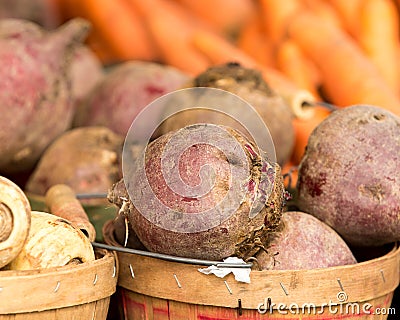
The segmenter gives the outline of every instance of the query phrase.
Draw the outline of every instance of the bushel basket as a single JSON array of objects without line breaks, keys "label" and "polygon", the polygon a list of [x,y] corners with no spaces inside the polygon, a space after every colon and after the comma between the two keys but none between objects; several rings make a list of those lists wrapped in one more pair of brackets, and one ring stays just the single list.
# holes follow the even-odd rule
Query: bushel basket
[{"label": "bushel basket", "polygon": [[34,320],[38,319],[49,320],[106,320],[111,296],[115,291],[118,271],[113,254],[105,250],[96,250],[96,260],[82,264],[36,270],[24,270],[20,271],[6,270],[0,271],[0,320]]},{"label": "bushel basket", "polygon": [[[224,278],[202,274],[197,270],[205,266],[174,262],[130,253],[117,252],[119,265],[118,292],[120,307],[124,312],[125,319],[134,320],[138,319],[171,320],[226,320],[273,319],[277,320],[314,319],[326,320],[341,319],[358,320],[387,319],[389,313],[394,311],[390,308],[394,291],[399,283],[399,247],[395,246],[380,257],[352,265],[308,270],[289,270],[281,271],[275,270],[261,271],[251,270],[251,284],[237,282],[231,273]],[[111,221],[104,225],[103,234],[106,243],[116,246],[122,246],[115,240],[113,222]]]}]

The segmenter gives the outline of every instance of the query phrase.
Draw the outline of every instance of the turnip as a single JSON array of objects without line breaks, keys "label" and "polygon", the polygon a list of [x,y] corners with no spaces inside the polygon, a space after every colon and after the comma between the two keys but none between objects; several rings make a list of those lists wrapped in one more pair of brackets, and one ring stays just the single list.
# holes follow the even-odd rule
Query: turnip
[{"label": "turnip", "polygon": [[354,105],[335,111],[317,126],[309,138],[305,153],[299,166],[298,185],[298,206],[300,210],[312,214],[332,227],[352,246],[378,246],[400,240],[400,177],[399,173],[400,127],[400,119],[392,113],[376,106],[360,105]]},{"label": "turnip", "polygon": [[46,212],[32,211],[31,216],[31,225],[27,239],[21,251],[5,268],[12,270],[29,270],[63,266],[70,264],[78,264],[95,260],[95,256],[93,248],[88,238],[84,235],[82,231],[72,225],[68,221],[57,216]]},{"label": "turnip", "polygon": [[245,258],[254,255],[259,249],[259,245],[279,223],[285,196],[285,192],[279,165],[270,161],[266,155],[240,133],[232,128],[208,124],[189,125],[177,131],[171,131],[152,141],[146,148],[144,162],[136,166],[124,163],[124,180],[119,181],[109,192],[109,200],[117,205],[128,218],[137,236],[146,248],[151,251],[187,257],[209,259],[220,259],[233,255]]},{"label": "turnip", "polygon": [[88,31],[89,24],[85,20],[79,19],[72,20],[53,32],[48,32],[31,22],[15,19],[0,20],[0,115],[0,172],[6,173],[23,171],[32,169],[46,147],[58,136],[70,127],[74,111],[70,96],[70,85],[67,75],[71,56],[76,45],[81,42]]},{"label": "turnip", "polygon": [[[25,188],[27,192],[38,195],[44,195],[51,186],[58,184],[66,184],[72,188],[75,193],[106,193],[109,188],[122,177],[121,168],[121,157],[123,142],[123,137],[104,127],[91,126],[71,129],[64,133],[58,138],[46,149],[34,171],[28,180]],[[91,203],[99,202],[92,198]]]},{"label": "turnip", "polygon": [[357,262],[351,250],[344,240],[339,236],[335,230],[313,216],[302,212],[289,211],[283,213],[281,221],[282,225],[277,231],[273,233],[265,245],[265,250],[263,250],[256,256],[258,264],[262,270],[289,270],[310,269],[330,267],[342,265],[353,264]]},{"label": "turnip", "polygon": [[81,126],[98,125],[105,126],[117,133],[125,135],[139,112],[155,99],[167,93],[179,88],[188,81],[189,77],[179,70],[169,66],[152,62],[138,61],[130,61],[121,63],[110,70],[103,79],[93,90],[90,94],[86,102],[79,111],[75,118],[75,126]]},{"label": "turnip", "polygon": [[[293,115],[290,108],[280,96],[272,90],[262,77],[261,73],[254,69],[247,68],[235,63],[227,63],[229,64],[211,67],[195,77],[186,87],[210,87],[225,90],[238,96],[254,107],[268,128],[275,146],[277,162],[282,165],[286,162],[291,155],[294,143],[294,129],[292,125]],[[178,129],[190,124],[199,123],[210,123],[227,125],[239,130],[246,134],[246,128],[244,128],[234,119],[215,111],[207,110],[189,110],[180,113],[168,119],[161,125],[160,129],[162,133]],[[243,106],[231,106],[233,108]]]}]

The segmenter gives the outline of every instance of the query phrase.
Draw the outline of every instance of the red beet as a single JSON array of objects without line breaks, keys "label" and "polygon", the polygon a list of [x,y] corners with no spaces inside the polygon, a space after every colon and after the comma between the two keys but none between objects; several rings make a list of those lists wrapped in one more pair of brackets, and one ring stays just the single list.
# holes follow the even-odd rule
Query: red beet
[{"label": "red beet", "polygon": [[80,109],[85,100],[93,88],[103,79],[104,75],[102,63],[92,50],[87,45],[80,45],[75,50],[72,59],[69,73],[71,79],[72,95],[74,102],[76,115],[80,113]]},{"label": "red beet", "polygon": [[[281,165],[285,164],[289,159],[293,149],[294,141],[294,129],[292,124],[293,116],[291,109],[285,102],[283,98],[273,91],[263,78],[261,74],[258,70],[244,67],[236,63],[228,63],[222,65],[211,67],[195,77],[187,86],[198,87],[208,87],[220,89],[230,92],[241,98],[253,107],[257,112],[267,127],[269,131],[275,147],[277,162]],[[247,134],[249,128],[245,128],[236,121],[242,119],[234,119],[222,113],[212,110],[196,110],[192,109],[178,113],[167,120],[161,125],[161,132],[165,133],[171,130],[175,130],[194,123],[212,123],[230,126]],[[248,110],[241,111],[242,105],[231,105],[230,114],[248,113]]]},{"label": "red beet", "polygon": [[[112,188],[109,195],[110,201],[121,207],[128,217],[133,229],[140,240],[148,250],[166,254],[205,259],[220,259],[233,255],[246,258],[258,251],[258,245],[279,222],[285,194],[279,165],[270,162],[253,144],[237,131],[227,127],[205,124],[188,126],[178,131],[171,131],[150,143],[146,150],[145,165],[137,167],[133,166],[129,168],[124,164],[125,186],[122,180]],[[131,199],[126,198],[125,184],[129,192]],[[205,143],[205,139],[211,136],[210,140]]]},{"label": "red beet", "polygon": [[281,219],[282,225],[280,230],[271,235],[270,241],[265,244],[266,250],[261,251],[256,257],[262,270],[292,270],[322,268],[356,263],[356,260],[351,250],[342,238],[330,227],[310,214],[290,211],[283,214]]},{"label": "red beet", "polygon": [[332,227],[352,246],[376,246],[400,240],[400,183],[399,166],[400,134],[400,118],[389,112],[376,106],[356,105],[335,111],[318,126],[312,133],[309,139],[305,154],[299,166],[298,183],[298,206],[301,210],[312,214]]},{"label": "red beet", "polygon": [[188,76],[182,72],[172,67],[151,62],[133,61],[122,63],[111,70],[92,92],[88,98],[87,102],[76,116],[75,122],[77,126],[98,125],[105,126],[117,133],[124,135],[127,133],[133,121],[140,111],[155,99],[182,86],[188,80]]},{"label": "red beet", "polygon": [[47,146],[71,125],[72,117],[74,112],[70,97],[69,81],[66,75],[69,65],[69,60],[76,44],[81,42],[87,33],[89,26],[87,22],[81,19],[74,19],[55,31],[51,32],[45,31],[35,24],[27,21],[14,19],[0,20],[0,82],[0,172],[16,172],[31,169]]}]

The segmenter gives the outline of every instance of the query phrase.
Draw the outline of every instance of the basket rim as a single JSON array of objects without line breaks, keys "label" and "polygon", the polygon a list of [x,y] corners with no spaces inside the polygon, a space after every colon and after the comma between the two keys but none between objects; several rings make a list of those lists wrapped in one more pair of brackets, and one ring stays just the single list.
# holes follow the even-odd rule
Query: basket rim
[{"label": "basket rim", "polygon": [[114,254],[106,250],[99,250],[95,249],[98,259],[77,265],[71,265],[33,270],[4,270],[0,272],[0,298],[2,302],[0,305],[0,314],[11,314],[32,312],[48,310],[79,305],[103,299],[111,296],[116,290],[118,272],[115,259]]},{"label": "basket rim", "polygon": [[[118,286],[143,295],[193,304],[199,304],[226,307],[237,307],[239,298],[243,308],[254,309],[266,299],[270,298],[272,302],[278,302],[287,305],[294,303],[300,305],[312,303],[318,306],[322,306],[330,302],[334,303],[343,302],[338,299],[339,293],[345,293],[346,303],[359,303],[372,301],[376,298],[391,294],[399,284],[400,256],[400,247],[395,243],[390,251],[382,256],[369,260],[350,265],[306,270],[251,270],[251,284],[237,282],[231,274],[222,279],[212,275],[204,275],[197,270],[203,266],[167,261],[151,257],[147,257],[129,253],[117,252],[120,272],[119,273]],[[104,224],[103,233],[106,243],[120,246],[113,236],[112,220]]]}]

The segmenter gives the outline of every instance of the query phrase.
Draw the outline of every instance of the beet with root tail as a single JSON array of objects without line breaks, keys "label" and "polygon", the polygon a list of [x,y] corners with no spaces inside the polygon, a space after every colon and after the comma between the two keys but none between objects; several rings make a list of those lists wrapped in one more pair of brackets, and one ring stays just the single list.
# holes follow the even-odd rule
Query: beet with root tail
[{"label": "beet with root tail", "polygon": [[18,19],[6,19],[0,20],[0,120],[0,172],[5,174],[30,170],[34,165],[51,142],[70,127],[74,111],[70,93],[70,81],[67,74],[71,59],[75,46],[81,43],[86,36],[89,28],[89,22],[76,17],[54,31],[47,31],[32,22]]},{"label": "beet with root tail", "polygon": [[[259,149],[238,131],[228,127],[209,124],[189,125],[177,131],[170,131],[148,144],[143,157],[144,162],[138,162],[138,166],[126,165],[124,171],[124,179],[117,183],[109,192],[109,200],[119,206],[128,217],[130,223],[137,236],[147,249],[154,252],[201,259],[220,259],[233,255],[246,259],[252,256],[259,250],[259,246],[268,235],[279,223],[286,194],[279,165],[269,160],[266,154]],[[210,135],[212,143],[206,143],[203,138]],[[190,143],[193,137],[198,138],[197,143]]]}]

